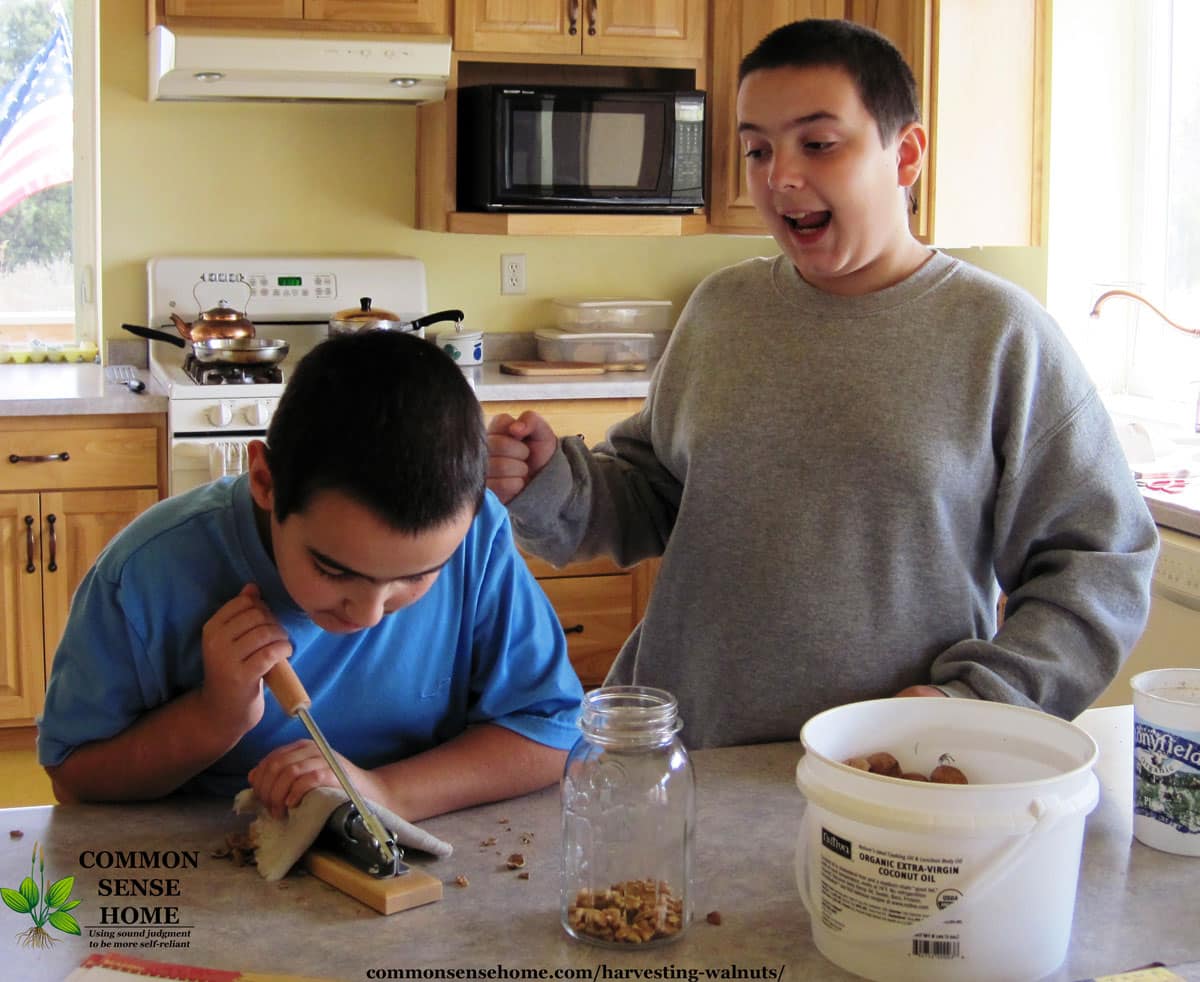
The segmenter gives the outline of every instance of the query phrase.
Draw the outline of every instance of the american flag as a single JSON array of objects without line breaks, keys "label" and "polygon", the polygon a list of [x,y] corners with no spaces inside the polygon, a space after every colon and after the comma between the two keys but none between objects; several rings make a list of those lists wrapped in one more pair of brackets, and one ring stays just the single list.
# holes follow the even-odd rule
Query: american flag
[{"label": "american flag", "polygon": [[73,133],[72,54],[69,28],[60,14],[56,30],[0,97],[0,214],[4,213],[23,199],[46,188],[73,181]]}]

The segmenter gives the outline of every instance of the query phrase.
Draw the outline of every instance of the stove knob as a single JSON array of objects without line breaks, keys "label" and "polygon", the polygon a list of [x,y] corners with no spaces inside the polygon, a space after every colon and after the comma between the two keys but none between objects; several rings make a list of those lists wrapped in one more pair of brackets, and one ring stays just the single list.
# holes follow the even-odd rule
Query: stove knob
[{"label": "stove knob", "polygon": [[244,418],[248,424],[257,427],[262,427],[267,423],[269,416],[268,406],[266,402],[262,401],[257,401],[244,409]]},{"label": "stove knob", "polygon": [[207,410],[207,416],[211,425],[215,427],[226,427],[232,422],[233,414],[231,403],[221,402]]}]

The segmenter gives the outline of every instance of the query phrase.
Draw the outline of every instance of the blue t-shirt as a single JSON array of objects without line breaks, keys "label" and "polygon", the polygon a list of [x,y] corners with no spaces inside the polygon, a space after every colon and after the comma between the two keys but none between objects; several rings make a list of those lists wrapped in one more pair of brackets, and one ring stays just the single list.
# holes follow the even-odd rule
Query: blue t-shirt
[{"label": "blue t-shirt", "polygon": [[[490,492],[461,544],[426,595],[368,629],[349,635],[325,633],[291,600],[257,532],[247,476],[224,479],[161,502],[142,514],[107,546],[74,595],[64,636],[55,654],[38,736],[38,756],[43,766],[61,763],[76,746],[117,735],[148,711],[202,684],[201,632],[208,619],[248,583],[254,582],[293,644],[291,663],[312,699],[311,714],[335,750],[366,770],[416,754],[455,737],[471,724],[492,722],[543,744],[566,750],[575,742],[582,689],[566,655],[566,642],[554,611],[514,546],[505,509]],[[186,789],[229,796],[247,785],[246,773],[275,747],[308,736],[299,719],[287,717],[269,693],[263,717],[227,754],[187,784]]]}]

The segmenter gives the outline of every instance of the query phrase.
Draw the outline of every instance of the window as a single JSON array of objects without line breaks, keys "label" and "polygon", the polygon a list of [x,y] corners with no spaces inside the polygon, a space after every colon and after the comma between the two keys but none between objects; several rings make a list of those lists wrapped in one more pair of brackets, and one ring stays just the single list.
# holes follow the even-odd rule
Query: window
[{"label": "window", "polygon": [[96,125],[97,118],[98,0],[0,0],[0,354],[5,360],[80,359],[96,356],[98,330],[95,280],[98,253]]},{"label": "window", "polygon": [[1098,320],[1086,316],[1096,298],[1108,288],[1136,291],[1185,328],[1200,329],[1200,60],[1195,57],[1195,39],[1200,36],[1200,4],[1192,0],[1055,0],[1052,70],[1050,231],[1048,257],[1048,306],[1071,336],[1101,388],[1124,408],[1175,423],[1193,425],[1200,388],[1200,338],[1175,330],[1144,305],[1123,297],[1107,301]]}]

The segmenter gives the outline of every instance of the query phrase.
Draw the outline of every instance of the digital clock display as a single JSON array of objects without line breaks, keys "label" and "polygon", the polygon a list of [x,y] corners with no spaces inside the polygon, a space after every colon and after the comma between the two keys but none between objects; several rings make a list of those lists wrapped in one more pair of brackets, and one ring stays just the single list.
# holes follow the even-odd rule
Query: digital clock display
[{"label": "digital clock display", "polygon": [[277,278],[277,285],[281,287],[299,287],[302,283],[302,278],[299,276],[281,276]]}]

